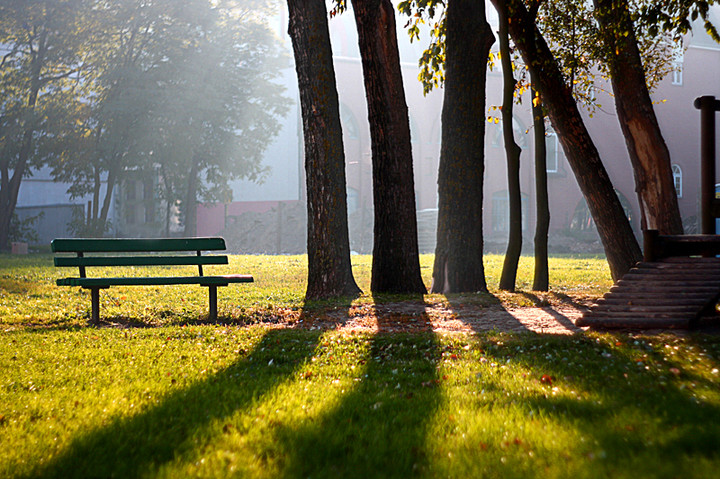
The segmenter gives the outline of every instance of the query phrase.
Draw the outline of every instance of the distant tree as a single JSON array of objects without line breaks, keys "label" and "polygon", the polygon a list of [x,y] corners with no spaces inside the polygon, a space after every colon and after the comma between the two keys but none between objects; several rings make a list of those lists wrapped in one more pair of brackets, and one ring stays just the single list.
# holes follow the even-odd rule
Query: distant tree
[{"label": "distant tree", "polygon": [[[483,261],[483,234],[482,221],[485,123],[484,115],[477,113],[485,111],[486,77],[488,54],[494,39],[486,19],[484,3],[471,0],[450,0],[447,5],[447,25],[444,97],[442,117],[442,136],[438,182],[439,209],[432,291],[438,293],[474,292],[487,290]],[[406,12],[420,6],[407,4]]]},{"label": "distant tree", "polygon": [[273,34],[265,23],[264,15],[270,11],[266,0],[244,1],[241,6],[232,1],[220,1],[208,5],[204,20],[197,19],[203,29],[193,37],[186,35],[185,46],[149,76],[153,83],[163,83],[163,88],[155,102],[148,131],[153,132],[152,138],[167,137],[151,146],[150,151],[159,156],[162,167],[168,175],[163,184],[170,188],[164,191],[165,198],[181,206],[186,236],[195,236],[197,228],[197,201],[225,201],[232,196],[228,181],[242,177],[253,180],[261,178],[265,170],[261,164],[263,152],[280,129],[279,118],[286,114],[288,103],[283,94],[284,88],[275,82],[286,61]]},{"label": "distant tree", "polygon": [[67,115],[62,106],[75,100],[76,75],[83,64],[87,37],[80,13],[87,3],[83,0],[47,1],[6,0],[0,3],[0,44],[3,53],[0,59],[0,250],[7,250],[11,224],[22,179],[31,174],[31,169],[44,165],[48,155],[56,155],[54,151],[40,149],[37,140],[41,136],[55,137],[70,121],[63,121],[61,117]]},{"label": "distant tree", "polygon": [[513,105],[515,100],[516,84],[512,62],[508,26],[510,21],[506,4],[496,5],[499,19],[499,33],[500,55],[503,77],[503,103],[501,108],[503,140],[506,154],[508,189],[509,225],[508,242],[499,284],[499,290],[514,291],[518,265],[522,249],[522,201],[520,185],[520,161],[521,149],[514,139],[513,116]]},{"label": "distant tree", "polygon": [[420,274],[412,156],[408,113],[401,73],[396,33],[394,8],[390,0],[354,0],[352,3],[357,27],[367,102],[372,146],[374,210],[374,241],[371,286],[372,293],[426,293]]},{"label": "distant tree", "polygon": [[356,295],[361,292],[353,278],[350,259],[346,196],[345,161],[337,91],[327,19],[328,14],[324,0],[288,0],[289,18],[288,31],[292,40],[299,86],[304,138],[308,220],[308,284],[306,294],[307,300]]},{"label": "distant tree", "polygon": [[274,82],[286,62],[277,41],[263,19],[269,7],[265,0],[247,0],[240,5],[229,0],[211,2],[207,0],[126,2],[118,0],[96,3],[93,11],[103,29],[92,32],[93,45],[81,81],[91,93],[85,97],[83,114],[75,129],[75,141],[65,149],[63,161],[56,162],[53,173],[56,180],[71,183],[69,192],[72,197],[92,196],[92,206],[84,234],[101,235],[107,230],[108,215],[116,186],[131,172],[145,176],[161,171],[160,194],[166,203],[166,235],[171,208],[179,208],[188,236],[196,232],[196,207],[198,200],[215,201],[229,198],[228,181],[240,177],[258,179],[264,170],[260,163],[263,151],[279,129],[278,118],[288,110],[282,87]]}]

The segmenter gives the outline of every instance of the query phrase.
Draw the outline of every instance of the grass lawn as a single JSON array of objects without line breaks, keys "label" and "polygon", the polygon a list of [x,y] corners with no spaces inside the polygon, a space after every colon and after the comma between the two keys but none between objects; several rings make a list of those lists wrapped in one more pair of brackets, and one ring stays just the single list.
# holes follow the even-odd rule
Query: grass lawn
[{"label": "grass lawn", "polygon": [[[278,329],[267,326],[278,309],[304,309],[313,315],[338,304],[303,305],[305,259],[301,257],[234,256],[229,269],[254,274],[258,282],[219,290],[219,314],[228,324],[201,324],[207,307],[206,289],[191,286],[114,288],[101,292],[101,315],[134,326],[130,328],[88,328],[89,295],[74,288],[54,287],[54,279],[69,271],[57,271],[49,256],[0,257],[0,462],[1,477],[712,477],[720,467],[720,337],[709,335],[634,335],[589,333],[567,336],[520,334],[351,333],[332,330]],[[551,281],[556,296],[581,300],[598,296],[611,285],[605,262],[596,258],[553,258]],[[370,257],[352,257],[359,286],[368,290]],[[495,294],[504,305],[527,305],[529,294]],[[523,257],[519,287],[529,289],[533,260]],[[488,282],[496,284],[502,257],[487,257]],[[423,276],[429,282],[432,257],[422,256]],[[443,300],[430,294],[424,301]],[[365,295],[355,301],[373,302]]]}]

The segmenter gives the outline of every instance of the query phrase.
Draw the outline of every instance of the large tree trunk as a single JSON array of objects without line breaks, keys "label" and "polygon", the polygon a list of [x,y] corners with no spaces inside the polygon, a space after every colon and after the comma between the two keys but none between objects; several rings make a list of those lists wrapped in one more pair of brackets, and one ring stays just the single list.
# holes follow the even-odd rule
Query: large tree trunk
[{"label": "large tree trunk", "polygon": [[394,8],[390,0],[354,0],[353,4],[362,61],[372,145],[374,210],[374,241],[371,286],[372,293],[425,293],[426,289],[420,275],[413,171],[408,112],[402,80],[395,26]]},{"label": "large tree trunk", "polygon": [[484,3],[473,0],[450,0],[446,12],[446,30],[445,90],[442,117],[442,140],[438,181],[439,208],[432,292],[441,293],[475,292],[487,290],[483,261],[483,233],[482,222],[485,122],[483,114],[486,108],[486,70],[489,50],[494,40],[490,27],[486,20]]},{"label": "large tree trunk", "polygon": [[662,234],[683,234],[683,227],[672,175],[670,154],[659,127],[647,86],[646,78],[631,19],[627,0],[594,0],[596,15],[607,53],[607,64],[610,71],[618,118],[625,140],[635,177],[636,188],[642,216],[642,229],[656,229]]},{"label": "large tree trunk", "polygon": [[308,271],[307,299],[317,299],[358,295],[360,291],[352,275],[348,231],[345,165],[337,90],[327,20],[327,12],[324,0],[288,0],[289,18],[288,32],[292,40],[299,85],[304,137],[308,219],[307,231]]},{"label": "large tree trunk", "polygon": [[498,7],[499,25],[499,37],[501,60],[503,76],[503,104],[501,110],[502,114],[503,140],[506,154],[508,189],[509,225],[508,242],[499,284],[499,289],[514,292],[518,266],[522,248],[522,201],[520,185],[520,161],[521,149],[514,139],[513,116],[513,107],[516,82],[514,78],[509,40],[508,25],[509,20],[506,6]]},{"label": "large tree trunk", "polygon": [[535,153],[536,220],[536,227],[534,241],[534,258],[535,262],[533,286],[534,291],[549,291],[548,238],[550,220],[549,199],[547,177],[547,155],[544,112],[539,94],[534,86],[536,82],[535,76],[531,71],[531,78],[533,98],[532,106]]},{"label": "large tree trunk", "polygon": [[642,258],[641,250],[597,150],[585,126],[569,87],[565,82],[555,59],[545,41],[521,0],[492,0],[494,5],[507,5],[510,13],[509,31],[526,64],[536,75],[538,87],[553,127],[557,133],[563,149],[596,224],[607,258],[613,279],[617,280]]}]

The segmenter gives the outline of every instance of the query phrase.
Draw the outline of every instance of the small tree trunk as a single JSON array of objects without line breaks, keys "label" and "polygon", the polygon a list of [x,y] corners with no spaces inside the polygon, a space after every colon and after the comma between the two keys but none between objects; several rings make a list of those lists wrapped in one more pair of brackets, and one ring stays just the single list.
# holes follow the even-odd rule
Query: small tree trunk
[{"label": "small tree trunk", "polygon": [[448,3],[446,13],[446,49],[444,99],[442,115],[442,141],[438,181],[439,208],[432,292],[441,293],[477,292],[487,290],[483,261],[483,231],[482,222],[485,122],[484,115],[477,114],[486,110],[486,74],[488,54],[494,38],[486,19],[484,3],[473,0],[453,0]]},{"label": "small tree trunk", "polygon": [[395,25],[394,8],[390,0],[354,0],[353,5],[359,40],[371,135],[373,167],[373,186],[375,217],[371,289],[373,293],[425,293],[426,289],[420,275],[412,154],[408,113],[401,73]]},{"label": "small tree trunk", "polygon": [[492,0],[494,5],[506,5],[512,13],[512,20],[509,25],[509,31],[527,66],[536,73],[537,87],[541,93],[552,125],[558,136],[561,144],[598,229],[598,233],[603,244],[613,279],[619,279],[642,258],[641,250],[597,150],[582,120],[570,88],[565,82],[554,57],[526,8],[522,0]]},{"label": "small tree trunk", "polygon": [[633,27],[627,0],[594,0],[596,15],[608,54],[607,63],[611,74],[616,110],[634,172],[637,193],[643,220],[643,229],[656,229],[662,234],[683,234],[683,228],[672,174],[670,154],[659,127],[647,86],[645,74]]},{"label": "small tree trunk", "polygon": [[356,296],[361,292],[353,277],[351,267],[348,228],[345,165],[337,90],[327,20],[327,12],[324,0],[288,0],[289,18],[288,32],[292,40],[299,86],[305,148],[305,158],[308,222],[307,232],[308,266],[308,284],[306,294],[306,299],[319,299],[343,296]]},{"label": "small tree trunk", "polygon": [[197,235],[197,186],[199,171],[199,160],[193,155],[191,168],[188,174],[186,195],[184,203],[185,214],[184,231],[183,236],[190,237]]},{"label": "small tree trunk", "polygon": [[534,291],[549,291],[548,238],[550,219],[549,200],[547,176],[547,155],[544,112],[539,92],[534,87],[535,83],[534,74],[531,72],[531,78],[533,97],[532,110],[534,126],[535,164],[536,210],[536,227],[534,241],[534,256],[535,262],[533,286]]},{"label": "small tree trunk", "polygon": [[506,154],[507,166],[509,217],[509,229],[508,242],[499,284],[499,290],[514,291],[518,266],[522,248],[522,203],[519,174],[521,149],[514,140],[513,115],[513,106],[516,81],[514,79],[509,41],[507,8],[505,6],[498,8],[499,22],[499,36],[501,60],[503,75],[503,96],[502,115],[503,137]]}]

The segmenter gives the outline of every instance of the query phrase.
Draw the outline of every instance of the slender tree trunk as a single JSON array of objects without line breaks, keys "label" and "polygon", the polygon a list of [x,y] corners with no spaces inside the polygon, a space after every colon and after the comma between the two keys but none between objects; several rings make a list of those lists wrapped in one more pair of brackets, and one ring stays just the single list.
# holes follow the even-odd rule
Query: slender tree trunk
[{"label": "slender tree trunk", "polygon": [[197,187],[199,171],[199,161],[195,155],[193,154],[192,163],[187,179],[187,187],[185,200],[184,204],[185,208],[184,237],[189,237],[196,236],[197,232]]},{"label": "slender tree trunk", "polygon": [[514,292],[518,266],[522,248],[522,201],[520,185],[520,161],[521,149],[514,139],[513,116],[513,107],[516,82],[514,76],[509,41],[507,8],[503,6],[498,8],[499,22],[499,36],[501,59],[503,74],[503,96],[502,115],[503,137],[506,154],[508,187],[509,223],[508,242],[499,284],[499,289]]},{"label": "slender tree trunk", "polygon": [[662,234],[683,234],[683,228],[672,174],[670,154],[659,127],[648,88],[645,74],[633,27],[627,0],[594,0],[596,15],[608,54],[607,63],[610,71],[616,109],[635,177],[636,189],[643,220],[643,229],[656,229]]},{"label": "slender tree trunk", "polygon": [[534,86],[536,82],[535,75],[531,72],[531,78],[533,98],[532,106],[535,153],[536,220],[536,227],[534,241],[534,258],[535,262],[533,286],[534,291],[549,291],[548,238],[550,221],[549,198],[547,176],[547,155],[544,112],[540,96]]},{"label": "slender tree trunk", "polygon": [[108,217],[113,193],[117,180],[117,174],[114,168],[108,174],[106,189],[99,215],[98,222],[98,228],[102,228],[102,230],[98,232],[99,236],[103,236],[105,232],[105,225],[107,225]]},{"label": "slender tree trunk", "polygon": [[486,110],[486,73],[488,54],[494,38],[486,19],[484,2],[472,0],[452,0],[447,3],[446,18],[446,47],[444,99],[442,115],[442,140],[438,181],[439,208],[432,292],[441,293],[475,292],[487,290],[483,261],[483,235],[482,220],[485,122],[484,115],[477,114]]},{"label": "slender tree trunk", "polygon": [[395,25],[394,8],[390,0],[354,0],[353,5],[359,40],[371,135],[373,166],[373,186],[375,217],[371,289],[373,293],[425,293],[426,289],[420,275],[412,154],[408,113],[401,73]]},{"label": "slender tree trunk", "polygon": [[292,40],[299,85],[304,137],[308,220],[307,232],[308,266],[308,284],[306,294],[306,299],[318,299],[345,296],[355,296],[361,292],[353,277],[351,267],[348,228],[345,165],[337,90],[327,20],[327,12],[324,0],[288,0],[289,18],[288,32]]},{"label": "slender tree trunk", "polygon": [[0,251],[10,250],[10,240],[9,236],[10,230],[10,226],[16,205],[22,178],[25,173],[29,153],[23,153],[27,144],[29,149],[33,131],[26,133],[19,160],[14,166],[13,174],[9,177],[9,181],[4,181],[0,193]]},{"label": "slender tree trunk", "polygon": [[613,279],[617,280],[642,258],[641,250],[597,150],[582,120],[570,88],[565,82],[557,64],[545,41],[521,0],[492,0],[494,5],[507,5],[511,20],[509,31],[527,66],[536,74],[537,86],[541,94],[553,127],[557,133],[563,149],[597,226],[599,235],[603,244]]}]

